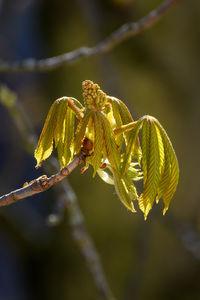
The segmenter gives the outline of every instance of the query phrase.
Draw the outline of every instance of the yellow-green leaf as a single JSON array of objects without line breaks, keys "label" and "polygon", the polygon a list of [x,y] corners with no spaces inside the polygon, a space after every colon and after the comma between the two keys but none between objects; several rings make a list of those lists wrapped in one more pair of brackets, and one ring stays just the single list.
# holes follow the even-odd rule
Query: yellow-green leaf
[{"label": "yellow-green leaf", "polygon": [[73,156],[73,147],[72,143],[74,136],[74,114],[70,108],[68,107],[67,109],[65,118],[63,124],[63,135],[61,140],[60,138],[57,149],[58,150],[58,154],[59,162],[62,169],[64,167],[72,160]]},{"label": "yellow-green leaf", "polygon": [[[164,175],[161,182],[162,184],[162,193],[161,195],[163,199],[163,201],[165,205],[163,212],[163,214],[165,214],[169,206],[171,200],[176,190],[178,184],[179,176],[179,168],[177,158],[174,150],[170,140],[166,132],[159,122],[158,123],[158,124],[162,138],[165,151],[166,155],[165,168],[165,172],[167,168],[167,172],[166,178]],[[170,168],[169,170],[169,166],[170,164]],[[170,177],[169,175],[170,172]]]},{"label": "yellow-green leaf", "polygon": [[146,184],[147,178],[147,172],[149,163],[150,153],[150,130],[151,132],[150,123],[148,122],[144,122],[142,128],[141,138],[142,144],[142,162],[143,174],[143,178],[144,184]]},{"label": "yellow-green leaf", "polygon": [[78,125],[75,135],[74,144],[74,153],[76,154],[80,151],[83,139],[84,139],[85,134],[86,130],[90,117],[93,111],[87,110],[83,118]]},{"label": "yellow-green leaf", "polygon": [[124,160],[122,168],[122,174],[124,174],[127,170],[133,158],[133,155],[137,146],[137,142],[139,131],[142,125],[143,120],[141,117],[135,124],[134,128],[130,132],[129,144],[127,145],[124,157]]},{"label": "yellow-green leaf", "polygon": [[[113,109],[118,110],[119,113],[122,121],[123,126],[124,125],[130,123],[134,121],[130,112],[127,106],[120,100],[114,97],[109,97],[109,99],[111,102]],[[139,141],[139,138],[137,138],[137,141],[135,145],[134,156],[134,158],[137,158],[139,162],[141,154],[141,153]],[[126,131],[128,132],[124,132],[124,136],[126,144],[127,145],[131,144],[130,143],[131,136],[132,136],[130,131]]]},{"label": "yellow-green leaf", "polygon": [[92,159],[92,163],[94,170],[93,177],[94,177],[98,168],[100,168],[101,164],[102,155],[103,141],[104,138],[102,128],[101,121],[101,117],[100,117],[98,112],[94,112],[92,116],[93,117],[94,131],[94,149],[93,154],[91,158]]},{"label": "yellow-green leaf", "polygon": [[[116,126],[117,127],[121,127],[122,124],[123,126],[123,124],[120,113],[119,108],[119,103],[118,105],[117,101],[112,101],[112,112],[115,120]],[[116,140],[117,144],[119,147],[120,150],[123,142],[123,134],[122,134],[118,136],[117,135]]]},{"label": "yellow-green leaf", "polygon": [[98,169],[97,172],[99,176],[100,176],[103,181],[104,181],[108,184],[114,185],[114,180],[112,176],[105,171],[101,169]]},{"label": "yellow-green leaf", "polygon": [[37,161],[37,163],[36,167],[39,167],[42,161],[46,159],[51,155],[53,148],[53,140],[54,132],[56,124],[57,118],[57,109],[59,105],[59,101],[55,101],[52,105],[47,116],[42,132],[40,136],[38,144],[36,149],[34,155]]},{"label": "yellow-green leaf", "polygon": [[104,140],[104,149],[106,153],[106,155],[111,165],[111,167],[117,169],[115,170],[119,170],[120,162],[120,154],[117,145],[115,141],[114,135],[110,124],[109,121],[106,116],[103,112],[99,112],[100,119],[101,121],[103,134]]},{"label": "yellow-green leaf", "polygon": [[59,141],[63,139],[64,131],[64,124],[63,124],[66,117],[66,115],[68,107],[67,99],[62,99],[62,98],[56,101],[58,101],[57,116],[57,118],[54,133],[54,135],[55,147],[57,147]]},{"label": "yellow-green leaf", "polygon": [[113,176],[114,180],[115,189],[118,196],[121,201],[130,211],[135,212],[136,212],[134,206],[133,207],[132,196],[133,196],[132,193],[130,195],[130,189],[129,191],[124,180],[121,176],[119,171],[117,171],[114,169],[112,169]]},{"label": "yellow-green leaf", "polygon": [[149,123],[150,127],[150,143],[149,156],[147,168],[147,176],[146,180],[144,184],[144,190],[139,199],[139,206],[143,213],[146,220],[147,216],[153,205],[157,192],[160,179],[160,163],[159,142],[156,127],[153,120],[150,118],[145,118],[143,122],[144,125],[147,121]]}]

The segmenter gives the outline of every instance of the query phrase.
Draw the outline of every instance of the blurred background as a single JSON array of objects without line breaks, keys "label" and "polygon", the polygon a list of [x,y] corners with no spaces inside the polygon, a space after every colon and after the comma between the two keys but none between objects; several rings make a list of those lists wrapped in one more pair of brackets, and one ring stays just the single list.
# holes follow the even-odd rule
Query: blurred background
[{"label": "blurred background", "polygon": [[[169,299],[200,299],[200,188],[199,174],[200,164],[200,137],[199,132],[200,116],[200,90],[199,86],[200,70],[200,24],[200,2],[194,0],[190,2],[184,0],[163,16],[160,22],[144,32],[122,43],[106,54],[78,61],[66,67],[43,73],[0,73],[0,84],[3,91],[11,90],[17,97],[19,111],[7,109],[6,105],[0,104],[0,194],[2,195],[22,186],[25,181],[29,181],[47,172],[43,169],[36,170],[33,152],[28,153],[25,139],[26,133],[20,123],[19,110],[31,132],[39,136],[47,113],[52,102],[62,96],[72,96],[82,101],[81,81],[88,78],[99,84],[106,93],[119,98],[127,104],[135,119],[147,114],[157,118],[167,131],[176,151],[180,166],[180,183],[166,216],[162,216],[162,203],[155,205],[145,223],[141,211],[133,215],[126,210],[117,197],[112,186],[107,185],[98,178],[92,179],[92,169],[80,176],[80,170],[76,170],[70,175],[69,182],[76,194],[89,233],[97,249],[108,283],[116,299],[130,300]],[[91,275],[77,245],[72,237],[68,214],[63,211],[61,221],[55,226],[49,226],[49,216],[57,212],[58,195],[54,187],[47,192],[0,209],[0,300],[65,299],[98,299],[98,295]],[[13,61],[33,57],[38,59],[58,55],[83,46],[93,46],[123,24],[138,20],[162,2],[158,0],[80,0],[69,1],[61,0],[0,0],[0,60]]]}]

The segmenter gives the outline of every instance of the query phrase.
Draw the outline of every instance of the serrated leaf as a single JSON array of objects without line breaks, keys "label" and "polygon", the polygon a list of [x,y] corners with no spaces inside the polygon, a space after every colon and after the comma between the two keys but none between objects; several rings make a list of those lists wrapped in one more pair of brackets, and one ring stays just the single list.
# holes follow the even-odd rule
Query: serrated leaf
[{"label": "serrated leaf", "polygon": [[106,156],[108,159],[113,169],[114,168],[119,171],[120,159],[120,154],[116,143],[115,140],[110,123],[106,116],[103,112],[99,112],[100,119],[101,121],[104,140],[104,144],[103,149],[104,147],[104,152],[106,152]]},{"label": "serrated leaf", "polygon": [[[134,121],[130,112],[127,106],[120,100],[114,97],[110,97],[110,99],[113,109],[115,105],[115,109],[117,110],[117,108],[120,115],[122,121],[122,125],[124,125],[130,123]],[[140,159],[141,153],[139,138],[137,138],[137,141],[135,145],[134,158],[137,158],[139,162]],[[131,132],[129,131],[125,132],[124,131],[124,136],[126,144],[127,145],[131,144],[130,143],[131,136]]]},{"label": "serrated leaf", "polygon": [[59,140],[59,143],[57,148],[59,161],[61,168],[65,167],[72,159],[73,157],[73,148],[72,143],[74,136],[74,124],[75,120],[73,111],[68,107],[66,111],[66,113],[63,125],[64,131],[63,129],[63,134],[62,139]]},{"label": "serrated leaf", "polygon": [[160,185],[161,195],[163,199],[163,201],[165,205],[163,212],[163,214],[165,214],[168,208],[172,198],[176,190],[178,184],[179,176],[179,168],[177,158],[171,142],[166,132],[159,122],[157,122],[161,134],[164,147],[166,155],[165,164],[165,171],[167,175],[162,178]]},{"label": "serrated leaf", "polygon": [[92,113],[93,112],[89,110],[87,111],[86,111],[84,116],[82,120],[79,123],[75,134],[74,145],[74,153],[77,154],[79,152],[81,148],[82,142],[84,138],[87,126]]},{"label": "serrated leaf", "polygon": [[133,198],[132,199],[133,194],[129,192],[131,191],[129,190],[124,180],[121,176],[119,172],[114,169],[112,170],[114,181],[115,189],[118,196],[121,201],[130,211],[135,212],[136,212],[132,202]]},{"label": "serrated leaf", "polygon": [[142,145],[142,162],[143,174],[143,178],[144,184],[146,184],[147,178],[147,172],[149,163],[150,153],[150,136],[151,132],[150,127],[150,123],[148,122],[143,122],[141,137]]},{"label": "serrated leaf", "polygon": [[135,150],[137,143],[137,142],[139,131],[142,125],[143,119],[141,118],[136,122],[134,127],[130,132],[130,136],[129,143],[126,148],[125,154],[124,155],[124,159],[122,169],[122,174],[125,174],[133,158],[133,154]]},{"label": "serrated leaf", "polygon": [[[122,124],[123,126],[123,124],[120,113],[119,109],[119,105],[116,101],[112,101],[112,112],[115,120],[116,126],[117,127],[121,127]],[[120,150],[123,143],[123,134],[122,134],[116,137],[116,139],[117,145],[119,146],[119,150]]]},{"label": "serrated leaf", "polygon": [[63,139],[64,132],[64,128],[63,124],[66,117],[67,110],[68,106],[67,99],[60,99],[59,103],[58,101],[57,115],[56,126],[55,125],[54,136],[55,146],[56,148],[59,142],[59,141]]},{"label": "serrated leaf", "polygon": [[93,154],[91,158],[92,159],[92,163],[94,170],[93,177],[94,177],[98,168],[100,168],[101,164],[102,155],[102,151],[104,139],[102,128],[101,119],[98,112],[94,112],[92,116],[93,120],[94,132],[94,141],[93,146],[94,144],[94,150]]},{"label": "serrated leaf", "polygon": [[153,205],[157,192],[160,179],[160,163],[159,142],[156,127],[153,121],[149,118],[145,118],[143,122],[143,124],[147,122],[150,124],[150,147],[148,164],[147,169],[147,176],[146,180],[144,184],[144,190],[139,199],[139,206],[143,213],[146,220],[147,216]]},{"label": "serrated leaf", "polygon": [[41,162],[46,159],[50,156],[53,150],[53,140],[54,132],[56,124],[57,118],[57,109],[59,105],[59,101],[55,101],[52,105],[49,111],[46,119],[44,125],[43,129],[41,133],[37,147],[34,154],[35,158],[36,158],[37,162],[36,168],[40,166]]}]

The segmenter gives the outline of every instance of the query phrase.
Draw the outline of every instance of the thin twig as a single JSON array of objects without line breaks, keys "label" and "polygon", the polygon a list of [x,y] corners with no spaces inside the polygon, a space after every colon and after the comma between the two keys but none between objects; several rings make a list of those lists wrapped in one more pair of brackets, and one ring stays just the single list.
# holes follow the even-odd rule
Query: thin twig
[{"label": "thin twig", "polygon": [[48,178],[46,175],[44,175],[34,180],[29,184],[28,184],[21,188],[13,191],[8,194],[4,195],[0,197],[0,207],[2,206],[6,206],[12,204],[12,203],[20,200],[37,194],[43,192],[47,190],[55,184],[61,181],[65,178],[70,175],[72,171],[82,163],[85,157],[82,151],[79,155],[75,156],[71,163],[67,166],[62,169],[57,173]]},{"label": "thin twig", "polygon": [[167,0],[158,7],[143,18],[136,22],[127,23],[123,25],[109,36],[105,39],[93,47],[82,47],[58,56],[38,60],[31,58],[11,63],[2,61],[0,61],[0,72],[27,72],[38,71],[40,72],[49,71],[59,67],[68,65],[70,63],[78,60],[85,57],[90,57],[107,52],[125,40],[138,34],[147,29],[154,24],[158,22],[163,15],[172,7],[180,1],[178,0]]},{"label": "thin twig", "polygon": [[[99,257],[98,253],[94,245],[85,225],[84,218],[78,204],[77,197],[72,188],[67,180],[62,180],[60,185],[54,186],[61,189],[65,202],[63,209],[66,208],[69,216],[69,220],[71,227],[72,231],[72,235],[84,258],[98,292],[99,298],[103,300],[114,300],[112,293],[106,279]],[[33,153],[36,146],[35,141],[37,140],[36,137],[31,129],[32,125],[29,118],[27,116],[25,111],[18,101],[17,96],[4,86],[0,88],[0,102],[6,106],[16,124],[16,126],[20,133],[24,141],[26,140],[27,144],[26,151]],[[51,169],[52,172],[58,169],[58,164],[56,160],[51,157],[45,164],[46,168]]]},{"label": "thin twig", "polygon": [[118,135],[128,131],[132,130],[137,122],[130,122],[130,123],[123,125],[114,129],[113,131],[115,135]]}]

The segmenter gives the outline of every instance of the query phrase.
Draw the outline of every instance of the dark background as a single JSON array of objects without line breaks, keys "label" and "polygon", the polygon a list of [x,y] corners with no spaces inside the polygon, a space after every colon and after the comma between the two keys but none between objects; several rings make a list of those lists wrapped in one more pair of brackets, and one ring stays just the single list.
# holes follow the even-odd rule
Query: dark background
[{"label": "dark background", "polygon": [[[180,166],[180,183],[166,216],[162,216],[162,203],[155,205],[145,223],[141,212],[132,214],[121,204],[112,187],[103,183],[97,176],[93,180],[91,169],[81,176],[78,170],[71,174],[69,181],[76,193],[89,232],[98,250],[107,279],[116,298],[126,300],[138,299],[142,300],[151,299],[200,299],[200,190],[199,170],[200,166],[200,137],[199,132],[200,116],[200,91],[199,87],[200,69],[200,1],[189,1],[185,0],[171,10],[154,26],[137,36],[125,41],[108,53],[97,57],[84,59],[67,66],[45,73],[14,73],[0,74],[0,83],[15,92],[38,136],[51,103],[61,96],[72,96],[82,101],[81,82],[86,78],[98,83],[106,93],[118,97],[127,104],[135,118],[148,114],[157,118],[167,131],[176,151]],[[53,188],[47,192],[0,209],[0,300],[65,299],[97,299],[97,294],[91,276],[77,246],[72,238],[67,213],[56,227],[48,227],[47,218],[54,210],[57,196]],[[55,0],[0,0],[0,59],[11,61],[32,57],[39,58],[49,57],[70,51],[84,45],[93,46],[124,23],[139,19],[162,2],[155,0],[77,0],[73,1]],[[35,170],[35,159],[25,151],[23,141],[14,121],[6,108],[0,104],[0,194],[4,194],[43,174],[45,170]]]}]

